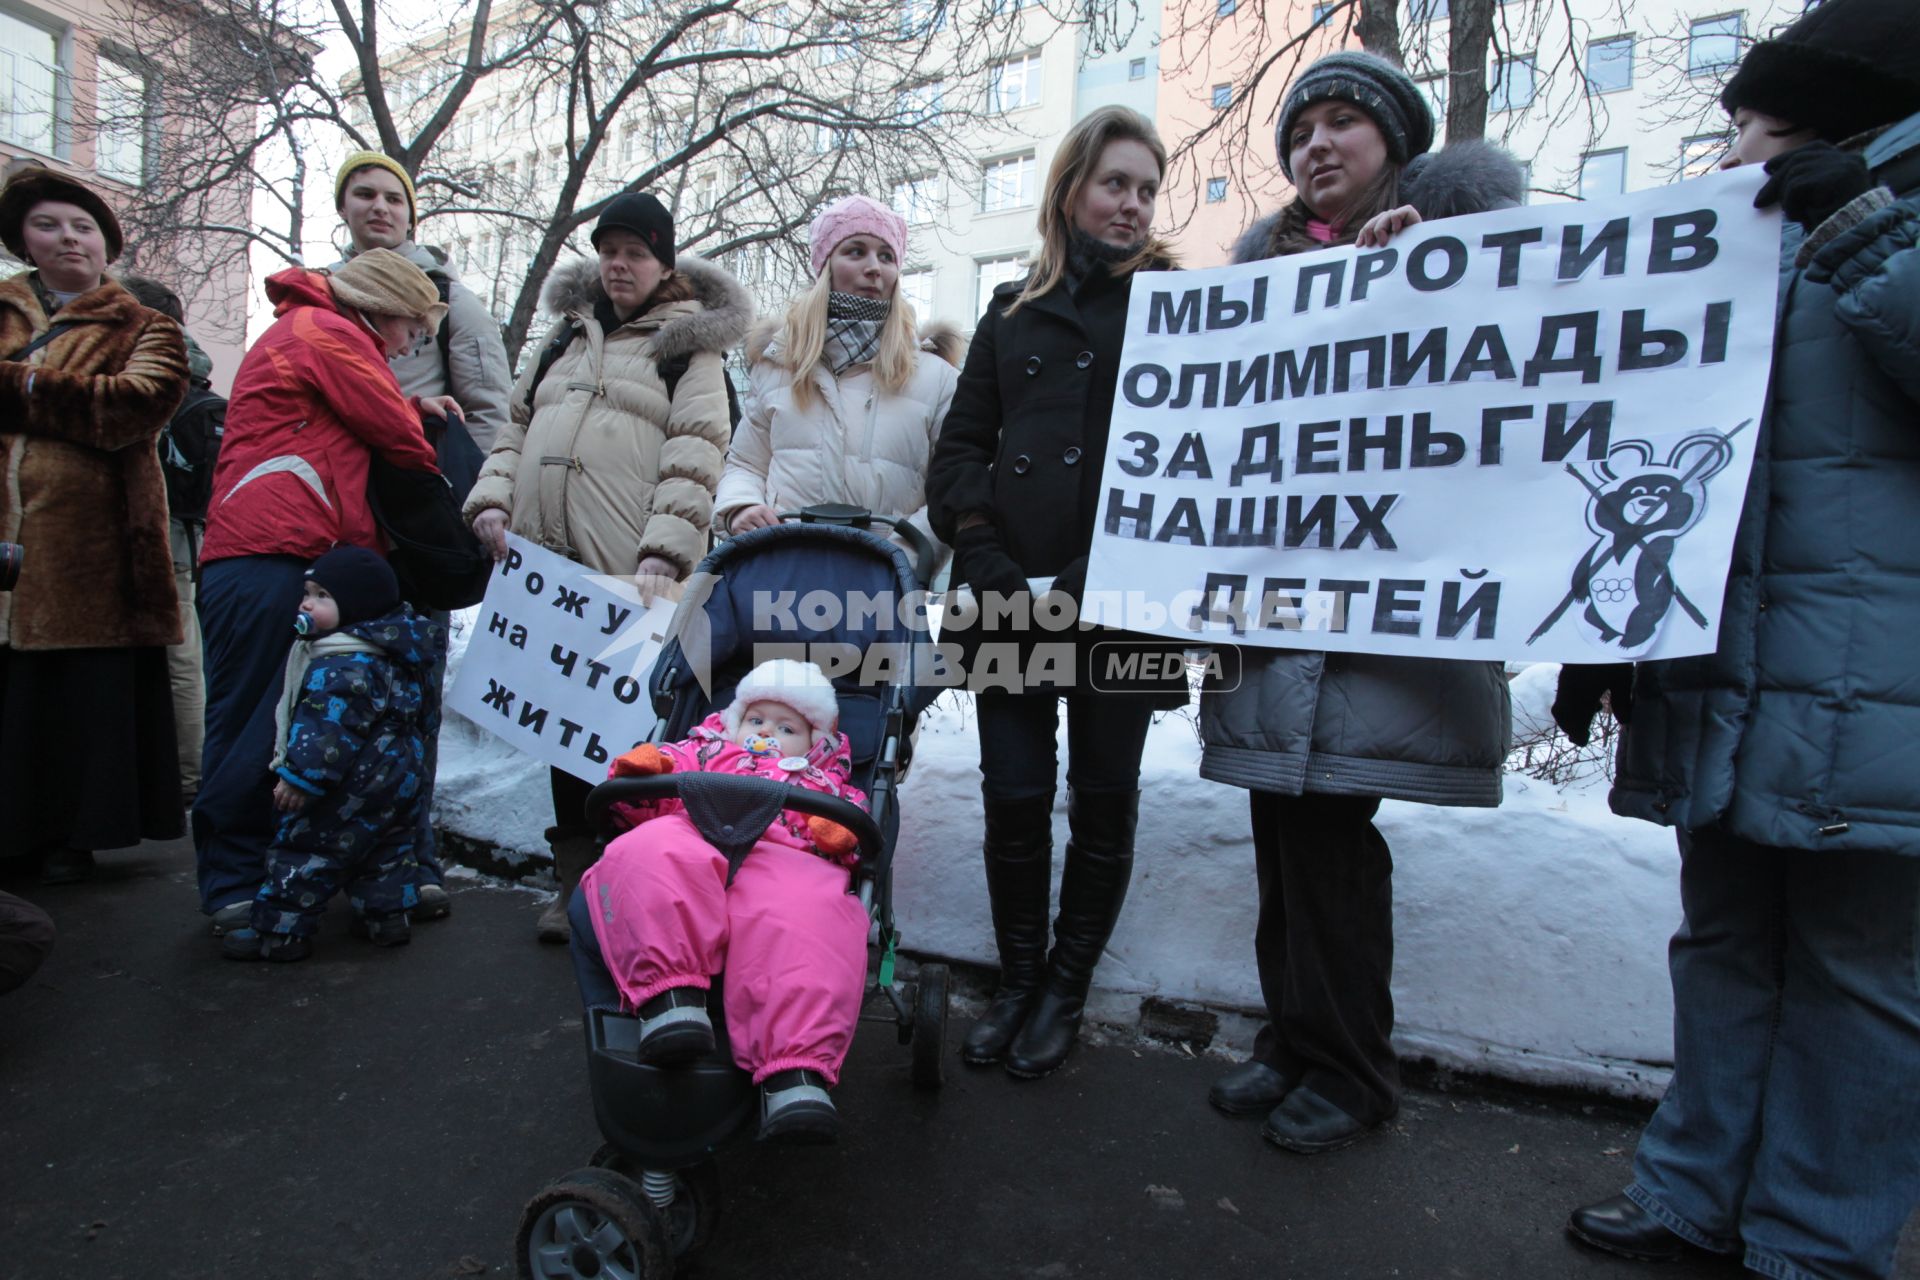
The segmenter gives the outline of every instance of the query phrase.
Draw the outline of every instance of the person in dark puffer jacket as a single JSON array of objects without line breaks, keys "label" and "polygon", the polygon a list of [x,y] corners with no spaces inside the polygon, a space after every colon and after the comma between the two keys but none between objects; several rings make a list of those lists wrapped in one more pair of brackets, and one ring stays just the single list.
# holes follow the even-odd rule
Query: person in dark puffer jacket
[{"label": "person in dark puffer jacket", "polygon": [[1920,1200],[1920,695],[1912,644],[1920,625],[1920,176],[1920,10],[1909,0],[1832,0],[1750,51],[1721,96],[1737,130],[1731,164],[1764,162],[1770,176],[1756,203],[1780,205],[1786,220],[1772,380],[1731,562],[1716,653],[1615,669],[1564,668],[1555,718],[1582,737],[1606,686],[1623,721],[1612,809],[1677,828],[1683,922],[1668,951],[1675,1014],[1673,1080],[1639,1144],[1625,1193],[1575,1211],[1568,1225],[1576,1239],[1631,1258],[1668,1259],[1693,1246],[1743,1257],[1748,1269],[1771,1277],[1863,1280],[1895,1274],[1898,1236]]},{"label": "person in dark puffer jacket", "polygon": [[354,913],[354,931],[385,947],[410,941],[409,912],[418,902],[415,884],[420,809],[426,803],[426,743],[439,725],[437,687],[430,675],[445,649],[446,629],[401,601],[398,582],[384,558],[365,548],[339,547],[321,557],[309,570],[295,630],[301,637],[290,654],[276,719],[279,745],[271,766],[278,779],[272,797],[282,819],[267,855],[267,878],[252,905],[250,927],[226,933],[222,951],[231,959],[289,961],[307,958],[320,915],[335,891],[346,890]]},{"label": "person in dark puffer jacket", "polygon": [[[1215,1083],[1209,1100],[1228,1114],[1268,1113],[1263,1136],[1284,1149],[1308,1154],[1343,1146],[1384,1123],[1397,1112],[1399,1084],[1393,1045],[1391,854],[1373,819],[1383,798],[1456,806],[1498,806],[1510,733],[1509,693],[1500,663],[1247,648],[1240,686],[1202,695],[1203,777],[1249,789],[1260,903],[1254,948],[1269,1018],[1250,1061]],[[1522,196],[1521,170],[1506,152],[1482,142],[1460,143],[1430,155],[1435,123],[1421,93],[1400,68],[1368,54],[1342,51],[1316,61],[1288,88],[1275,137],[1281,165],[1300,193],[1289,205],[1255,224],[1233,248],[1238,263],[1344,245],[1377,246],[1419,221],[1514,206]]]}]

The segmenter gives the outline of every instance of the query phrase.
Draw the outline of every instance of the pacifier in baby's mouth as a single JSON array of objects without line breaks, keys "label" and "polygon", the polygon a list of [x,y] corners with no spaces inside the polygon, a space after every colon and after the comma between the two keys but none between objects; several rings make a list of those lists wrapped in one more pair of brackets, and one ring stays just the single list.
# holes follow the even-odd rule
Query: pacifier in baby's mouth
[{"label": "pacifier in baby's mouth", "polygon": [[312,616],[305,612],[298,612],[296,616],[293,626],[297,636],[304,637],[311,635],[314,629],[314,624]]},{"label": "pacifier in baby's mouth", "polygon": [[782,749],[778,739],[769,735],[754,733],[747,736],[740,745],[749,753],[756,756],[779,755]]}]

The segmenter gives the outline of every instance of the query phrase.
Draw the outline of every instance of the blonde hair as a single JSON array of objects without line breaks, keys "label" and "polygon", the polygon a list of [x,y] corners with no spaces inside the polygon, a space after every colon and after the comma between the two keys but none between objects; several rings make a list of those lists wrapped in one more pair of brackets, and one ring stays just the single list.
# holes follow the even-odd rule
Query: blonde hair
[{"label": "blonde hair", "polygon": [[[820,273],[813,285],[790,306],[781,325],[778,362],[789,372],[795,406],[804,409],[813,407],[819,395],[812,373],[820,367],[824,349],[832,269],[830,263]],[[913,377],[918,354],[917,321],[910,302],[900,296],[896,280],[888,316],[883,324],[873,375],[884,394],[899,394]]]},{"label": "blonde hair", "polygon": [[[1063,139],[1051,163],[1038,222],[1043,244],[1032,261],[1026,283],[1004,314],[1011,315],[1025,303],[1052,290],[1062,281],[1067,265],[1074,206],[1109,144],[1121,141],[1138,141],[1149,149],[1164,180],[1168,161],[1166,150],[1150,120],[1128,107],[1113,105],[1093,111],[1077,123]],[[1151,263],[1174,263],[1170,247],[1160,238],[1149,235],[1138,254],[1110,268],[1114,275],[1125,275]]]}]

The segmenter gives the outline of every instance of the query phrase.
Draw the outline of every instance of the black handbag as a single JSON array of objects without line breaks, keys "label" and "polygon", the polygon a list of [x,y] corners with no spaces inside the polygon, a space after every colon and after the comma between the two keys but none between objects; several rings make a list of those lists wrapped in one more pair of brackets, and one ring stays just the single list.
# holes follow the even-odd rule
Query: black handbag
[{"label": "black handbag", "polygon": [[[370,468],[368,494],[371,511],[390,545],[388,556],[404,599],[418,608],[443,611],[468,607],[482,601],[495,563],[462,515],[463,497],[457,493],[453,476],[397,466],[375,453]],[[460,424],[456,432],[443,428],[439,434],[442,464],[459,467],[458,445],[450,458],[447,443],[455,434],[473,456],[464,478],[469,491],[479,469],[479,451]]]}]

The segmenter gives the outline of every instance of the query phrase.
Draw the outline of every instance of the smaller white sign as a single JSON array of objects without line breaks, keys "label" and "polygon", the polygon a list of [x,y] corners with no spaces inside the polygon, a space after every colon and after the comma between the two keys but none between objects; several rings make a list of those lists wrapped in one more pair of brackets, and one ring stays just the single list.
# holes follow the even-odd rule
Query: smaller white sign
[{"label": "smaller white sign", "polygon": [[445,706],[539,760],[589,782],[605,781],[609,760],[646,738],[656,721],[646,686],[677,606],[662,597],[647,607],[628,578],[599,574],[510,533],[508,556],[497,565]]}]

